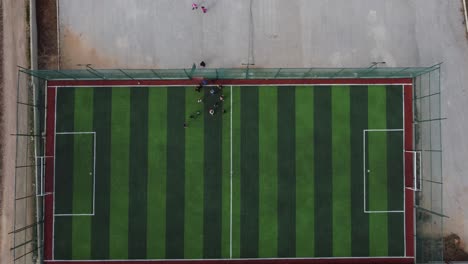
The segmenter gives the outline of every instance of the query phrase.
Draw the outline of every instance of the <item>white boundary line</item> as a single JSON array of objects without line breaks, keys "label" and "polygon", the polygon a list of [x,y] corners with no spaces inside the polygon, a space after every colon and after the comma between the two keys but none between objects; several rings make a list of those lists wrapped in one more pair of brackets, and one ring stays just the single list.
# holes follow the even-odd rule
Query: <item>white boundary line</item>
[{"label": "white boundary line", "polygon": [[[230,119],[231,127],[230,131],[231,135],[231,140],[230,144],[231,152],[231,160],[230,187],[231,191],[230,208],[230,258],[208,259],[126,259],[102,260],[97,259],[91,260],[59,260],[55,259],[54,248],[55,214],[53,218],[52,260],[44,260],[44,262],[64,261],[71,262],[95,262],[93,261],[107,262],[146,261],[165,261],[169,262],[176,261],[206,261],[206,262],[222,260],[273,260],[277,259],[288,260],[301,259],[308,260],[323,259],[327,260],[340,259],[395,259],[399,258],[414,259],[414,256],[407,256],[406,249],[406,217],[404,217],[405,225],[404,246],[405,256],[385,256],[363,257],[329,257],[307,258],[232,258],[232,176],[233,172],[232,157],[232,96],[232,84],[231,87],[231,108]],[[119,86],[111,85],[79,85],[75,86],[48,86],[48,88],[56,88],[55,99],[54,133],[54,191],[53,212],[55,213],[55,162],[56,134],[74,133],[72,132],[62,132],[56,133],[56,122],[57,98],[58,88],[72,87],[76,88],[83,87],[129,87],[150,86],[152,85],[131,85],[133,86],[123,85]],[[326,86],[331,84],[297,84],[293,86]],[[364,131],[393,131],[393,129],[365,129]],[[402,83],[400,84],[377,84],[380,85],[392,85],[396,86],[413,85],[410,83]],[[404,86],[403,89],[403,128],[404,126],[404,118],[405,114],[404,109]],[[364,156],[364,164],[365,162],[365,136],[363,131]],[[371,85],[369,84],[339,84],[342,85]],[[395,131],[404,131],[404,129],[395,129]],[[364,180],[364,195],[365,193],[365,178]],[[164,85],[167,86],[181,86],[179,85]],[[291,86],[289,85],[275,85],[278,86]],[[251,86],[249,85],[236,85],[239,86]],[[269,85],[256,85],[259,86],[271,86]],[[406,140],[403,136],[403,143]],[[405,197],[403,203],[405,207]],[[365,200],[364,202],[364,209],[365,207]],[[364,167],[364,173],[365,171],[365,165]],[[403,193],[405,196],[405,191]]]},{"label": "white boundary line", "polygon": [[58,91],[57,87],[53,87],[55,88],[55,100],[54,105],[55,103],[54,114],[54,155],[53,161],[54,159],[53,176],[53,220],[52,233],[52,258],[54,261],[55,257],[55,195],[55,174],[56,154],[56,132],[57,128],[56,124],[57,116],[57,97]]},{"label": "white boundary line", "polygon": [[92,208],[92,213],[84,213],[72,214],[74,213],[66,214],[55,214],[55,210],[54,212],[54,216],[60,216],[58,217],[69,216],[94,216],[95,214],[95,174],[96,154],[96,132],[94,131],[91,132],[87,131],[82,132],[78,131],[76,132],[56,132],[55,136],[56,135],[80,135],[78,134],[92,135],[93,137],[93,196],[92,201],[93,199]]},{"label": "white boundary line", "polygon": [[60,25],[59,6],[60,0],[57,0],[56,3],[56,7],[57,25],[57,44],[58,60],[57,64],[58,68],[59,71],[60,69]]},{"label": "white boundary line", "polygon": [[389,132],[396,131],[403,131],[403,129],[365,129],[362,131],[369,132],[367,131],[374,132],[387,132],[391,131]]},{"label": "white boundary line", "polygon": [[68,135],[71,134],[96,134],[96,132],[92,131],[94,132],[56,132],[56,134]]},{"label": "white boundary line", "polygon": [[230,235],[230,239],[229,258],[232,259],[232,244],[233,232],[232,228],[233,216],[233,126],[232,128],[233,120],[233,93],[232,86],[230,86],[230,104],[231,108],[230,113]]},{"label": "white boundary line", "polygon": [[302,257],[294,258],[234,258],[230,259],[226,258],[212,259],[113,259],[111,260],[107,259],[85,260],[44,260],[44,262],[57,262],[61,261],[68,262],[125,262],[131,261],[133,262],[164,261],[168,262],[183,261],[201,261],[210,262],[222,260],[260,260],[258,261],[265,260],[318,260],[325,259],[323,260],[344,259],[402,259],[400,258],[409,259],[414,259],[414,257],[402,256],[377,256],[373,257],[328,257],[306,258]]},{"label": "white boundary line", "polygon": [[[403,231],[404,229],[404,235],[403,239],[404,243],[404,256],[407,256],[406,243],[406,188],[405,190],[406,184],[406,173],[405,169],[406,169],[405,157],[405,153],[403,151],[403,158],[402,156],[403,162],[403,171],[402,175],[403,179],[403,187],[402,185],[403,191],[403,209],[404,213],[403,217],[404,223],[403,221],[404,226]],[[405,150],[405,142],[406,144],[405,137],[406,133],[405,128],[405,86],[402,86],[402,117],[403,137],[403,150]]]},{"label": "white boundary line", "polygon": [[[411,83],[401,83],[383,84],[385,83],[379,84],[371,84],[373,83],[365,84],[366,83],[360,84],[352,84],[354,83],[349,84],[345,83],[341,84],[328,84],[322,83],[324,84],[259,84],[261,85],[255,84],[237,84],[234,86],[273,86],[271,85],[278,86],[367,86],[371,85],[382,86],[398,86],[411,85]],[[150,84],[146,85],[69,85],[51,86],[49,87],[64,88],[82,88],[91,87],[95,88],[102,87],[163,87],[182,86],[191,87],[191,86],[195,87],[197,85],[157,85]],[[93,81],[104,81],[100,79],[98,79]],[[209,86],[216,86],[214,85],[206,85]],[[160,80],[159,78],[154,80]],[[114,81],[119,81],[117,80],[111,80]],[[129,81],[127,80],[121,80],[124,81]],[[138,80],[141,81],[146,81],[144,80]],[[149,80],[151,79],[146,79]],[[71,81],[73,80],[68,80]]]},{"label": "white boundary line", "polygon": [[[405,213],[404,209],[402,210],[367,210],[366,201],[366,183],[367,175],[369,172],[366,168],[366,132],[404,132],[404,130],[402,129],[364,129],[363,132],[363,179],[364,193],[363,197],[364,213]],[[404,189],[403,187],[403,191],[404,193]]]},{"label": "white boundary line", "polygon": [[55,214],[54,216],[58,217],[62,217],[77,216],[94,216],[94,214]]},{"label": "white boundary line", "polygon": [[96,209],[95,202],[95,197],[96,197],[95,193],[95,189],[96,183],[95,185],[96,169],[95,171],[96,165],[96,148],[97,134],[98,133],[94,132],[94,144],[93,149],[94,147],[93,167],[93,215],[95,215],[95,207]]}]

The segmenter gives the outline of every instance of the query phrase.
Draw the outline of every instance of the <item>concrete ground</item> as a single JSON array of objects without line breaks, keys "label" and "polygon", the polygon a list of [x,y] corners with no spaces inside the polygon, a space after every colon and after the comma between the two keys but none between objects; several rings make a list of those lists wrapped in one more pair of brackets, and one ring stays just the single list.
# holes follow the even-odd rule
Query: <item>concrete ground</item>
[{"label": "concrete ground", "polygon": [[205,15],[199,10],[192,11],[190,0],[59,0],[61,68],[78,68],[78,63],[90,63],[97,68],[189,68],[192,64],[204,60],[209,68],[241,67],[241,63],[252,62],[257,67],[368,67],[372,61],[386,61],[386,66],[429,66],[443,61],[441,73],[442,99],[442,115],[449,119],[443,121],[442,137],[444,153],[443,159],[444,179],[444,213],[451,217],[445,223],[445,232],[455,232],[468,242],[468,183],[468,138],[465,133],[468,129],[468,42],[466,35],[461,0],[290,0],[286,1],[274,0],[201,0],[208,10]]},{"label": "concrete ground", "polygon": [[[27,51],[29,48],[29,43],[27,38],[28,30],[28,22],[26,12],[27,0],[2,0],[3,14],[3,33],[1,41],[3,41],[3,58],[2,65],[3,77],[0,89],[3,89],[3,95],[0,99],[0,111],[4,114],[0,126],[0,143],[3,147],[0,157],[3,161],[3,167],[0,174],[0,263],[13,263],[13,252],[9,249],[13,247],[13,235],[8,233],[14,230],[14,215],[15,213],[13,204],[15,191],[15,157],[16,137],[9,135],[16,133],[17,107],[16,109],[17,93],[17,65],[28,67]],[[19,219],[16,224],[16,227],[22,227],[30,223],[32,214],[32,203],[20,202],[17,206]],[[16,246],[30,239],[33,231],[30,229],[23,232],[18,232],[17,237]],[[20,256],[32,248],[30,242],[16,251],[16,257]],[[26,184],[27,177],[17,183],[16,188],[21,190],[32,187]],[[30,263],[31,253],[25,258],[20,258],[21,263]],[[25,120],[24,116],[18,118]]]}]

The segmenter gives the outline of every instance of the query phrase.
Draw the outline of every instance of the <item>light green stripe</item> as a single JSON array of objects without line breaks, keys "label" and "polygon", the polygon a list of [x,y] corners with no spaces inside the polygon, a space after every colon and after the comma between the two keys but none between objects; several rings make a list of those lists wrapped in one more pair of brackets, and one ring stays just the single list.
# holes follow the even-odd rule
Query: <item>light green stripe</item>
[{"label": "light green stripe", "polygon": [[240,213],[241,215],[240,206],[240,174],[241,170],[240,165],[240,142],[241,138],[240,131],[240,115],[241,111],[240,106],[240,87],[234,85],[233,90],[233,98],[232,113],[233,125],[232,123],[233,135],[232,139],[233,143],[233,172],[232,179],[233,181],[232,186],[233,190],[232,193],[233,197],[232,220],[232,258],[240,258]]},{"label": "light green stripe", "polygon": [[111,135],[111,166],[110,189],[110,219],[109,230],[110,238],[109,242],[110,246],[110,259],[126,259],[128,256],[128,226],[129,170],[129,156],[130,124],[130,89],[123,87],[113,87],[112,92]]},{"label": "light green stripe", "polygon": [[277,239],[278,235],[277,210],[277,161],[277,139],[277,118],[278,114],[277,105],[277,87],[260,87],[259,90],[259,253],[259,257],[277,257]]},{"label": "light green stripe", "polygon": [[152,259],[165,259],[166,197],[166,180],[167,158],[167,87],[154,87],[149,89],[148,110],[148,175],[147,196],[148,200],[147,207],[147,258]]},{"label": "light green stripe", "polygon": [[223,89],[223,94],[227,97],[223,104],[225,109],[229,112],[225,115],[222,120],[223,123],[222,128],[222,237],[221,254],[222,258],[229,258],[230,250],[230,162],[231,158],[230,139],[230,128],[231,130],[230,121],[230,115],[232,110],[230,105],[231,97],[231,90],[229,86]]},{"label": "light green stripe", "polygon": [[[387,145],[386,138],[387,132],[368,132],[368,169],[371,171],[367,174],[368,182],[368,193],[367,197],[369,206],[367,210],[387,210]],[[383,213],[375,214],[369,214],[369,232],[370,256],[388,256],[388,233],[387,224],[388,215]],[[385,86],[369,86],[368,91],[368,125],[369,129],[386,129],[386,91]]]},{"label": "light green stripe", "polygon": [[[185,259],[203,258],[203,243],[204,189],[204,119],[204,112],[197,119],[189,121],[189,126],[186,130],[185,137],[185,200],[184,255]],[[197,111],[203,111],[203,105],[197,102],[200,94],[193,91],[193,88],[189,87],[186,90],[186,119],[189,120],[189,116]],[[184,157],[181,157],[182,162]]]},{"label": "light green stripe", "polygon": [[[94,134],[75,134],[74,136],[73,196],[73,214],[89,214],[93,213],[93,179],[94,149]],[[89,259],[91,252],[91,216],[74,216],[72,222],[72,259]],[[89,132],[93,130],[93,88],[77,88],[75,91],[75,98],[74,129],[77,132]]]},{"label": "light green stripe", "polygon": [[296,257],[315,257],[315,252],[314,227],[315,223],[314,214],[315,210],[314,205],[314,87],[297,86],[296,89],[296,177]]},{"label": "light green stripe", "polygon": [[350,90],[348,86],[334,86],[332,89],[332,180],[333,190],[332,194],[333,200],[332,204],[333,214],[333,256],[338,257],[351,256],[351,202],[350,183],[351,175],[350,152],[351,148],[350,143]]}]

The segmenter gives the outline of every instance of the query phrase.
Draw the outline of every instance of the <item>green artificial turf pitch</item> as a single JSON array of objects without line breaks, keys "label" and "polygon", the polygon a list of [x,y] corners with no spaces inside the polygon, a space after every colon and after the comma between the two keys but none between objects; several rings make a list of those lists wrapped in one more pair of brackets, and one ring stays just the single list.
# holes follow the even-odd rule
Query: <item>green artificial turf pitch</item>
[{"label": "green artificial turf pitch", "polygon": [[[363,145],[363,129],[403,129],[402,86],[237,86],[224,88],[225,102],[217,110],[226,109],[210,116],[207,112],[217,99],[207,89],[199,94],[191,87],[58,87],[56,107],[55,200],[55,214],[86,214],[94,211],[94,215],[54,216],[54,259],[168,259],[326,257],[404,256],[404,213],[364,213],[364,199],[367,210],[403,210],[403,132],[368,132]],[[364,189],[364,157],[369,172]],[[195,120],[188,118],[197,111],[202,112]],[[95,132],[95,151],[93,135],[78,132]],[[196,102],[204,95],[204,103]],[[60,132],[76,132],[76,134],[60,134]],[[188,121],[188,127],[184,128],[183,123]]]}]

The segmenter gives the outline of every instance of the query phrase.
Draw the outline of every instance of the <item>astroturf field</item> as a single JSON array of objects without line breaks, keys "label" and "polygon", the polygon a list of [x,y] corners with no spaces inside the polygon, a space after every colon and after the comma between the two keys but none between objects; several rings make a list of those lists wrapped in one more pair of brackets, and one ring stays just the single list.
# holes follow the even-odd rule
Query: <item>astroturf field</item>
[{"label": "astroturf field", "polygon": [[[219,97],[210,95],[208,88],[198,94],[193,87],[58,87],[56,92],[53,257],[59,260],[258,258],[369,257],[405,256],[404,223],[403,128],[403,87],[399,85],[342,86],[224,86],[225,99],[213,117],[207,113]],[[196,102],[203,96],[203,103]]]}]

